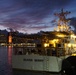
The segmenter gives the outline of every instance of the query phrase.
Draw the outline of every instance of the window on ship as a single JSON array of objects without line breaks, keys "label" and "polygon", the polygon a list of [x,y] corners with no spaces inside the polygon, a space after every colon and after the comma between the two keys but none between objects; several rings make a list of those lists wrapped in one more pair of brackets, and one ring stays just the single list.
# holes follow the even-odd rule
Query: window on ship
[{"label": "window on ship", "polygon": [[52,56],[57,56],[57,53],[55,49],[52,49]]},{"label": "window on ship", "polygon": [[[46,56],[44,55],[49,56],[62,56],[64,52],[64,49],[62,48],[56,48],[52,47],[51,49],[51,47],[45,48],[29,48],[24,47],[20,48],[14,48],[13,50],[13,54],[16,55],[30,55],[34,54],[37,55],[41,55]],[[60,43],[59,45],[58,43],[58,47],[61,47]]]}]

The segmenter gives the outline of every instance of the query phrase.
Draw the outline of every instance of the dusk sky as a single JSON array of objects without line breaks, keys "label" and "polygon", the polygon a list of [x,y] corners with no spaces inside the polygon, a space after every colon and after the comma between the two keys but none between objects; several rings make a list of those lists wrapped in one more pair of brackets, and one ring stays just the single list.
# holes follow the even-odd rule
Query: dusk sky
[{"label": "dusk sky", "polygon": [[56,25],[57,24],[53,24],[52,21],[58,17],[54,16],[54,13],[59,12],[60,12],[60,11],[63,7],[64,11],[69,11],[72,13],[67,16],[72,19],[71,23],[70,24],[75,27],[76,27],[76,0],[0,0],[0,28],[1,30],[11,28],[15,30],[18,30],[19,32],[30,33],[36,33],[40,31],[49,31],[53,30],[53,29]]}]

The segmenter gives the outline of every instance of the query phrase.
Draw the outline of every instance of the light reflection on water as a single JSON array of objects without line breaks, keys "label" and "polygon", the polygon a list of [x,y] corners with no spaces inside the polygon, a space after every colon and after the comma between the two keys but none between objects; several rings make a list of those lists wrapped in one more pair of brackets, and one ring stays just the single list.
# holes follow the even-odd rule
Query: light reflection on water
[{"label": "light reflection on water", "polygon": [[[6,47],[2,46],[4,47],[0,46],[0,75],[12,75],[12,73],[11,64],[9,64],[9,60],[7,60],[11,57],[9,55],[8,57],[9,53],[9,47]],[[12,51],[11,49],[10,51]]]},{"label": "light reflection on water", "polygon": [[11,63],[12,59],[12,46],[8,46],[7,49],[8,47],[7,51],[8,49],[7,53],[8,51],[8,64],[11,66],[12,61]]}]

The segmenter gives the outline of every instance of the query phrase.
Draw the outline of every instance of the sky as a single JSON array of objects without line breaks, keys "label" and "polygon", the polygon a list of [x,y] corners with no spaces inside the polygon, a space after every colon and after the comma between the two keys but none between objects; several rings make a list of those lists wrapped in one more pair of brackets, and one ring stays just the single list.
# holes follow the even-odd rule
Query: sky
[{"label": "sky", "polygon": [[72,13],[67,16],[71,18],[71,20],[70,25],[74,27],[75,29],[76,27],[76,0],[0,0],[0,29],[2,30],[12,28],[13,30],[17,30],[17,31],[30,34],[31,33],[36,33],[40,31],[49,31],[53,30],[53,28],[57,25],[52,23],[54,19],[58,18],[54,15],[54,13],[59,12],[60,12],[60,11],[63,7],[64,11],[69,11]]}]

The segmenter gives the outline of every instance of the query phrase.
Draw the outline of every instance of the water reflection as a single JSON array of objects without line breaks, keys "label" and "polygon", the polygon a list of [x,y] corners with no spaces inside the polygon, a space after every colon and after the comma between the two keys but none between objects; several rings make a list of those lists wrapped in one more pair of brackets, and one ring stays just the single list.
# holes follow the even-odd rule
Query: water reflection
[{"label": "water reflection", "polygon": [[8,52],[7,50],[8,54],[8,64],[11,65],[12,61],[12,46],[8,46],[8,50],[7,48]]},{"label": "water reflection", "polygon": [[8,46],[7,49],[7,57],[8,69],[8,73],[9,75],[13,75],[12,72],[12,46]]},{"label": "water reflection", "polygon": [[12,75],[12,70],[11,63],[11,59],[12,53],[11,55],[12,51],[11,49],[10,51],[10,47],[2,46],[0,46],[0,75]]}]

